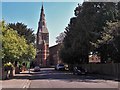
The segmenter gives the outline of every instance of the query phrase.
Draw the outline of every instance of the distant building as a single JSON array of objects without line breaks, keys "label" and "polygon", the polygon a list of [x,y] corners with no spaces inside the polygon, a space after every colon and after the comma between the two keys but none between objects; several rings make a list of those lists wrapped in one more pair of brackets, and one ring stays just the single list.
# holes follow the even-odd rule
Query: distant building
[{"label": "distant building", "polygon": [[37,50],[36,59],[36,64],[39,65],[44,66],[48,66],[49,65],[48,61],[49,63],[49,58],[48,60],[49,54],[49,34],[46,24],[44,10],[43,5],[42,3],[40,18],[38,23],[38,27],[36,39],[36,45],[37,49],[36,52]]},{"label": "distant building", "polygon": [[96,54],[90,54],[89,57],[89,63],[100,63],[101,62],[100,55]]},{"label": "distant building", "polygon": [[50,53],[49,58],[49,64],[51,65],[55,65],[59,63],[62,63],[62,61],[59,57],[59,54],[60,44],[56,44],[58,45],[55,45],[49,48]]}]

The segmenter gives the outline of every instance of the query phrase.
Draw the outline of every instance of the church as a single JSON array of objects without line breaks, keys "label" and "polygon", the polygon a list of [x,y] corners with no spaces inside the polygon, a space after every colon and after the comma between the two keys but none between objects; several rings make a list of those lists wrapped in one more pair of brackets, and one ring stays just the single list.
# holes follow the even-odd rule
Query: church
[{"label": "church", "polygon": [[42,67],[50,66],[49,65],[49,33],[47,28],[46,23],[45,17],[43,3],[41,9],[40,18],[38,24],[38,28],[36,36],[36,50],[37,48],[36,53],[36,64]]}]

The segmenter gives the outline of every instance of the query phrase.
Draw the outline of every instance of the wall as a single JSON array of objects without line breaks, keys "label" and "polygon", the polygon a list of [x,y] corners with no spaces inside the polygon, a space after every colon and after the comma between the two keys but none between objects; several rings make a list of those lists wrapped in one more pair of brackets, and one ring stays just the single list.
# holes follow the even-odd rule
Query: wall
[{"label": "wall", "polygon": [[58,44],[56,45],[55,45],[49,48],[50,53],[49,58],[50,60],[49,61],[50,65],[55,65],[59,63],[61,61],[59,57],[59,53],[60,45]]},{"label": "wall", "polygon": [[119,64],[117,63],[112,63],[108,64],[82,64],[83,67],[86,68],[89,73],[92,73],[105,75],[117,77],[120,76],[120,62]]}]

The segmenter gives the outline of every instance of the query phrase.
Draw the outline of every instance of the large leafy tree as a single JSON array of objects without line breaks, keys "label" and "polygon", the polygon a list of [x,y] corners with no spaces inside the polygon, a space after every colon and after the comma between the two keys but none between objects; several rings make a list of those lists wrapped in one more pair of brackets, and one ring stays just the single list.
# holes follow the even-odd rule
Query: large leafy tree
[{"label": "large leafy tree", "polygon": [[[79,36],[81,36],[82,40],[83,40],[80,45],[81,45],[82,48],[84,48],[84,51],[80,51],[85,53],[86,57],[89,57],[87,56],[90,51],[94,51],[94,49],[97,50],[90,44],[96,42],[100,37],[101,39],[101,34],[104,30],[103,26],[104,27],[108,26],[107,25],[106,23],[112,21],[110,22],[114,22],[117,21],[118,13],[118,11],[117,4],[112,2],[84,2],[82,6],[81,12],[78,15],[78,21],[76,29],[77,30],[79,31]],[[106,55],[101,52],[100,52],[101,54],[101,58],[103,62],[104,60],[102,59],[106,59]],[[83,45],[82,43],[83,41],[84,43]],[[79,38],[77,38],[79,39],[81,38]],[[104,51],[103,49],[102,51]]]},{"label": "large leafy tree", "polygon": [[3,52],[2,57],[3,64],[4,63],[8,62],[12,62],[12,63],[16,61],[21,61],[21,62],[25,60],[28,60],[28,56],[30,59],[34,59],[35,57],[35,50],[33,46],[34,45],[29,44],[31,45],[27,44],[27,43],[24,37],[19,35],[18,33],[8,26],[6,25],[4,21],[3,21],[1,22],[0,22],[2,25],[1,24],[2,34],[2,54]]},{"label": "large leafy tree", "polygon": [[22,23],[16,22],[18,23],[9,23],[9,25],[8,26],[14,30],[18,32],[17,33],[21,36],[24,36],[27,41],[28,44],[36,42],[35,41],[35,36],[33,32],[35,32],[31,29],[33,28],[28,28],[27,25],[26,25]]},{"label": "large leafy tree", "polygon": [[[75,17],[71,18],[70,22],[66,28],[67,29],[65,31],[66,35],[63,42],[63,47],[60,52],[61,53],[60,56],[65,62],[70,63],[77,63],[79,62],[84,63],[88,63],[88,56],[89,52],[96,49],[97,48],[93,46],[93,42],[94,43],[99,39],[101,38],[102,33],[104,30],[103,26],[104,27],[108,26],[107,25],[106,23],[111,21],[112,22],[116,22],[118,19],[118,7],[117,9],[118,4],[117,3],[109,2],[85,2],[81,5],[78,5],[75,10]],[[106,57],[101,56],[104,58]]]},{"label": "large leafy tree", "polygon": [[106,59],[103,61],[108,62],[110,58],[110,61],[116,62],[120,62],[119,57],[120,59],[120,21],[116,21],[118,22],[108,22],[107,24],[108,26],[104,28],[104,31],[101,36],[101,39],[97,40],[96,46],[97,46],[99,52],[103,52],[101,53],[104,54],[106,58]]}]

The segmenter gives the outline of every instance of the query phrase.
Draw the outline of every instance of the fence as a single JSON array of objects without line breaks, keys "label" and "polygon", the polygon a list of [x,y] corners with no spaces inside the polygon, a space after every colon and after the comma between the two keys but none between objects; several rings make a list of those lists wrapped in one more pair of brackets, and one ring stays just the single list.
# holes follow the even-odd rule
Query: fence
[{"label": "fence", "polygon": [[92,73],[106,75],[116,77],[118,77],[119,79],[120,75],[120,63],[110,63],[106,64],[82,64],[82,67],[86,68],[89,73]]}]

